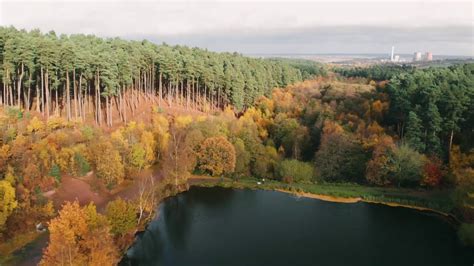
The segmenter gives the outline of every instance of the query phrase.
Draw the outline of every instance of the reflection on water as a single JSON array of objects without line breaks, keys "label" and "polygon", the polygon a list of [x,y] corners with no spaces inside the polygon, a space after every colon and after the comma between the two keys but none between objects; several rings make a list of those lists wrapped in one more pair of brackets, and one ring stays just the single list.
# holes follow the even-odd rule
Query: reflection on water
[{"label": "reflection on water", "polygon": [[474,251],[461,247],[457,241],[454,229],[439,217],[407,209],[362,203],[352,204],[333,203],[304,198],[297,198],[283,193],[267,191],[238,190],[219,188],[192,188],[191,190],[166,200],[160,207],[160,216],[153,221],[128,252],[122,264],[141,265],[472,265],[474,261]]}]

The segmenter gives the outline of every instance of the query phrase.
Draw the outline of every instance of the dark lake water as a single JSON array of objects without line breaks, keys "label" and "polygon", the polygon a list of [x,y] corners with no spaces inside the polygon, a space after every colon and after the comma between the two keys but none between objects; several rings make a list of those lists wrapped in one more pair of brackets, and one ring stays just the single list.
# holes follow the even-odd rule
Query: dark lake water
[{"label": "dark lake water", "polygon": [[474,250],[463,248],[457,240],[455,229],[442,218],[436,215],[404,208],[397,208],[366,203],[344,204],[297,197],[279,192],[192,187],[189,191],[168,199],[159,207],[161,215],[153,221],[128,252],[122,264],[127,265],[276,265],[420,265],[474,265]]}]

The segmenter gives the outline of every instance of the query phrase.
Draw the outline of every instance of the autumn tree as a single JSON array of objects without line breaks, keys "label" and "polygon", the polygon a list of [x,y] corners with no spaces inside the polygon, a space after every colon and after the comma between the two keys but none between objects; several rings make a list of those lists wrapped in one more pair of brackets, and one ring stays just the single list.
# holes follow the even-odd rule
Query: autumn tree
[{"label": "autumn tree", "polygon": [[368,158],[360,143],[352,138],[338,125],[328,121],[324,126],[324,131],[322,137],[320,148],[317,152],[315,161],[317,169],[321,178],[327,181],[361,181],[364,176],[366,165]]},{"label": "autumn tree", "polygon": [[393,150],[395,149],[395,145],[391,137],[387,136],[383,136],[380,141],[376,143],[372,153],[372,158],[368,161],[366,171],[366,178],[369,183],[382,186],[385,185],[389,185],[391,182],[390,176],[392,171],[392,162]]},{"label": "autumn tree", "polygon": [[245,143],[239,138],[238,138],[234,141],[234,145],[233,143],[235,149],[236,155],[235,175],[239,177],[242,176],[248,176],[250,173],[250,164],[251,156],[250,152],[246,150]]},{"label": "autumn tree", "polygon": [[425,162],[423,168],[423,177],[421,183],[422,184],[431,187],[437,187],[441,183],[444,173],[443,165],[441,160],[438,157],[434,156],[430,156]]},{"label": "autumn tree", "polygon": [[252,152],[251,165],[251,173],[259,178],[265,178],[270,179],[275,178],[275,170],[278,164],[279,158],[277,151],[274,146],[268,145],[265,146],[261,144],[257,144]]},{"label": "autumn tree", "polygon": [[145,221],[149,220],[153,217],[154,209],[155,211],[158,195],[157,191],[158,189],[153,176],[148,176],[150,177],[145,178],[140,181],[139,188],[138,196],[136,200],[136,204],[138,208],[139,215],[137,221],[138,226],[144,217],[146,218]]},{"label": "autumn tree", "polygon": [[423,175],[423,168],[426,158],[421,154],[414,150],[408,146],[404,145],[396,148],[393,152],[392,161],[391,172],[390,176],[393,183],[399,186],[414,186],[420,183],[422,179]]},{"label": "autumn tree", "polygon": [[91,205],[80,208],[78,201],[72,203],[68,202],[61,209],[58,216],[49,222],[49,227],[50,237],[48,245],[44,252],[40,265],[115,265],[119,259],[117,250],[113,243],[108,224],[104,216],[96,212],[95,206]]},{"label": "autumn tree", "polygon": [[198,168],[203,171],[209,172],[213,176],[220,176],[224,174],[230,174],[235,170],[236,158],[235,147],[224,137],[220,136],[218,137],[214,137],[208,138],[201,144],[197,153],[198,163]]},{"label": "autumn tree", "polygon": [[0,232],[3,231],[4,227],[5,224],[7,219],[13,211],[18,205],[18,203],[15,197],[15,189],[9,181],[5,180],[0,180]]},{"label": "autumn tree", "polygon": [[169,133],[170,137],[169,146],[167,149],[167,155],[164,159],[163,164],[163,168],[168,177],[172,180],[176,188],[180,182],[184,181],[195,166],[195,156],[192,147],[186,144],[187,131],[190,125],[193,121],[192,117],[188,116],[176,116],[173,120],[170,126]]},{"label": "autumn tree", "polygon": [[100,140],[94,144],[91,150],[97,177],[103,179],[105,184],[110,188],[121,183],[123,180],[125,175],[124,168],[121,157],[118,151],[114,149],[114,148],[110,142],[106,140]]},{"label": "autumn tree", "polygon": [[133,204],[120,198],[115,200],[108,203],[106,209],[106,216],[111,226],[111,232],[113,235],[117,235],[121,236],[124,235],[137,226],[137,218],[136,211]]}]

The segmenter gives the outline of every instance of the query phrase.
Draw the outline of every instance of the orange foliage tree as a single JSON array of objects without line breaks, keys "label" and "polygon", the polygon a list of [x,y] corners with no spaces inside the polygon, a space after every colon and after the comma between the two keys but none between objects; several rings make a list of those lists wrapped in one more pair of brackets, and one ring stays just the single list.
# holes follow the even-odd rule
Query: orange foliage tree
[{"label": "orange foliage tree", "polygon": [[391,166],[390,159],[392,151],[395,147],[395,144],[390,136],[384,135],[380,139],[374,146],[372,157],[367,164],[366,173],[366,178],[369,183],[377,185],[387,185],[391,183],[389,177],[391,170],[392,172]]},{"label": "orange foliage tree", "polygon": [[50,238],[48,246],[45,250],[40,265],[115,265],[118,261],[118,253],[111,236],[108,223],[104,216],[97,213],[94,205],[89,205],[85,207],[81,208],[77,201],[72,203],[68,202],[65,204],[57,217],[51,220],[49,224]]},{"label": "orange foliage tree", "polygon": [[218,176],[224,174],[232,173],[234,171],[236,162],[236,154],[234,146],[224,137],[214,137],[208,138],[201,144],[197,153],[198,159],[198,165],[199,169],[209,172],[212,176]]}]

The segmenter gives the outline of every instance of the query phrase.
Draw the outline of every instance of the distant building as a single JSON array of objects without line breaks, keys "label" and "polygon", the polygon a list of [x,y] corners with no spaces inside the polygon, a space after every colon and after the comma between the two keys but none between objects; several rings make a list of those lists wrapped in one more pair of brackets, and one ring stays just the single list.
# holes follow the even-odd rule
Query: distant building
[{"label": "distant building", "polygon": [[422,60],[422,56],[421,52],[415,52],[414,54],[413,61],[420,61]]},{"label": "distant building", "polygon": [[394,61],[394,46],[392,46],[391,54],[390,61]]},{"label": "distant building", "polygon": [[395,55],[392,61],[395,62],[399,62],[400,60],[400,56],[399,55]]},{"label": "distant building", "polygon": [[424,57],[425,61],[431,61],[433,60],[433,56],[431,52],[426,52],[425,55],[425,59]]}]

